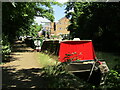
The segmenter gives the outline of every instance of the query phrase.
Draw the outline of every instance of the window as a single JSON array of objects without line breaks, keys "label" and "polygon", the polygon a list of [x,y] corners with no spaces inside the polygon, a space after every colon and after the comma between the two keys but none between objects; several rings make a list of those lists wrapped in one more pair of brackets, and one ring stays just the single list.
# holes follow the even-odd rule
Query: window
[{"label": "window", "polygon": [[59,30],[62,30],[62,28],[59,28]]}]

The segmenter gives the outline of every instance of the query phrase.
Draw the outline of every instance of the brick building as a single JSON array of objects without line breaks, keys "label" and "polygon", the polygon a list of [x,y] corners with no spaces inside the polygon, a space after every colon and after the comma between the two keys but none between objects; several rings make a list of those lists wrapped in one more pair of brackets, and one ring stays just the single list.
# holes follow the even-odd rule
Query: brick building
[{"label": "brick building", "polygon": [[53,35],[57,36],[60,35],[66,35],[70,33],[71,32],[67,30],[67,28],[70,24],[69,19],[65,17],[64,17],[59,20],[57,21],[59,22],[52,22],[46,23],[46,26],[45,26],[47,30],[50,30],[50,34]]}]

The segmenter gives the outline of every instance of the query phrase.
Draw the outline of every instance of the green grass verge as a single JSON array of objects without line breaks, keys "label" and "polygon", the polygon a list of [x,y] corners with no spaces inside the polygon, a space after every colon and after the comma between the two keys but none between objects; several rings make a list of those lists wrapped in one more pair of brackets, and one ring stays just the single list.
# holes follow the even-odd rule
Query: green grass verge
[{"label": "green grass verge", "polygon": [[100,59],[106,59],[104,60],[108,63],[107,64],[110,69],[110,73],[109,73],[107,78],[106,81],[105,85],[101,86],[94,86],[94,85],[87,82],[66,71],[64,68],[64,63],[62,63],[59,65],[55,64],[58,62],[57,59],[53,59],[53,56],[51,55],[46,54],[42,53],[39,53],[39,60],[40,64],[44,67],[42,73],[42,77],[46,78],[48,84],[45,86],[48,88],[67,88],[80,89],[78,88],[85,89],[83,88],[91,90],[96,89],[96,90],[100,89],[98,90],[104,90],[102,89],[106,90],[110,88],[119,88],[120,86],[117,82],[119,82],[120,77],[119,76],[118,72],[117,72],[113,70],[111,70],[114,66],[118,64],[119,61],[120,63],[120,55],[119,57],[118,53],[102,52],[96,52],[96,54],[99,60]]},{"label": "green grass verge", "polygon": [[112,69],[116,66],[114,65],[118,65],[120,62],[120,58],[119,53],[109,52],[98,52],[97,50],[96,54],[98,59],[104,59],[106,62],[109,68]]},{"label": "green grass verge", "polygon": [[[109,52],[104,52],[96,51],[96,55],[98,59],[104,59],[106,62],[109,68],[112,69],[116,66],[114,65],[118,65],[120,62],[120,58],[119,53],[117,53],[111,52],[113,53]],[[43,68],[44,67],[50,65],[54,65],[58,62],[58,58],[55,57],[55,56],[48,54],[43,53],[39,53],[38,55],[39,59],[40,66],[41,64]]]},{"label": "green grass verge", "polygon": [[47,66],[56,65],[58,62],[58,60],[53,58],[55,57],[54,56],[42,53],[39,53],[38,56],[40,65],[43,67]]}]

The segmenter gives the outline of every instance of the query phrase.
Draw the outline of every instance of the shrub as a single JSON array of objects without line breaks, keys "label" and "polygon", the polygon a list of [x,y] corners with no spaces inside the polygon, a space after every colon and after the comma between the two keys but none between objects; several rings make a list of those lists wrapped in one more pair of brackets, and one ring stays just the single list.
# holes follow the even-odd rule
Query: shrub
[{"label": "shrub", "polygon": [[9,55],[11,52],[11,46],[8,40],[8,37],[3,34],[2,37],[1,43],[2,45],[2,61],[4,61],[8,54]]},{"label": "shrub", "polygon": [[75,89],[84,88],[89,89],[87,88],[92,89],[93,88],[92,85],[84,81],[77,77],[73,74],[68,72],[65,68],[67,64],[68,63],[62,63],[57,65],[44,67],[42,77],[43,77],[47,78],[48,82],[48,85],[47,83],[46,88],[71,88]]},{"label": "shrub", "polygon": [[106,87],[104,88],[114,88],[119,89],[120,87],[120,75],[117,71],[113,70],[110,70],[110,71],[107,77],[106,82],[104,86]]}]

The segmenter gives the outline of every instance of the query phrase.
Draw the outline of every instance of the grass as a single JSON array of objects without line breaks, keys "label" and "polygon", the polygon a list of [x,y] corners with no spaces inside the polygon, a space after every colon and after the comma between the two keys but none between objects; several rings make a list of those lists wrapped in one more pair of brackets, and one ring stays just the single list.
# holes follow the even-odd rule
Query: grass
[{"label": "grass", "polygon": [[43,77],[47,80],[47,84],[44,86],[47,88],[71,88],[75,89],[80,88],[91,88],[92,86],[88,83],[80,79],[71,73],[70,73],[67,71],[66,71],[65,67],[66,63],[62,63],[58,62],[58,57],[57,57],[53,55],[42,53],[37,54],[39,55],[39,62],[42,66],[43,67],[42,72],[41,78],[42,77]]},{"label": "grass", "polygon": [[[57,65],[58,61],[57,62],[58,58],[52,55],[43,53],[39,53],[38,56],[39,54],[39,63],[43,66],[41,67],[46,67],[43,69],[44,73],[42,75],[49,81],[47,86],[45,87],[52,88],[71,88],[75,89],[80,88],[93,89],[93,87],[94,86],[94,88],[103,88],[101,87],[95,87],[94,85],[91,84],[81,80],[81,78],[79,78],[74,75],[67,72],[63,70],[62,71],[62,67],[56,66],[54,65]],[[99,60],[100,59],[105,59],[106,62],[109,68],[111,69],[116,65],[119,63],[120,63],[120,58],[119,53],[103,52],[97,51],[96,54]],[[110,82],[113,83],[115,82]],[[107,88],[106,86],[105,88]],[[101,90],[103,89],[99,89]],[[109,81],[109,78],[108,79]]]},{"label": "grass", "polygon": [[111,52],[103,52],[97,51],[96,54],[97,58],[100,59],[104,59],[105,60],[107,64],[110,69],[113,69],[115,66],[116,65],[120,63],[120,58],[119,53]]},{"label": "grass", "polygon": [[56,65],[58,62],[57,57],[55,57],[55,56],[43,53],[39,53],[38,56],[40,65],[43,67],[47,66]]},{"label": "grass", "polygon": [[[116,65],[120,63],[120,58],[119,53],[110,52],[106,52],[96,51],[96,55],[98,59],[104,59],[105,60],[107,64],[110,69],[113,69],[115,66]],[[40,66],[41,64],[43,68],[44,67],[50,65],[55,65],[58,61],[58,57],[50,54],[40,53],[38,54],[39,60]]]}]

